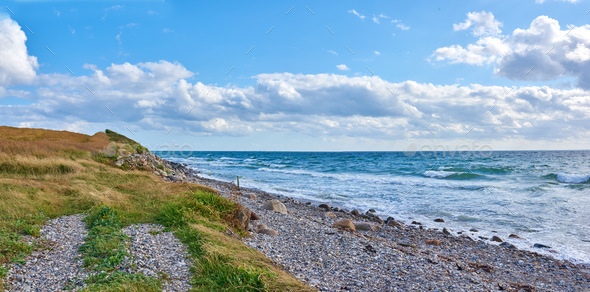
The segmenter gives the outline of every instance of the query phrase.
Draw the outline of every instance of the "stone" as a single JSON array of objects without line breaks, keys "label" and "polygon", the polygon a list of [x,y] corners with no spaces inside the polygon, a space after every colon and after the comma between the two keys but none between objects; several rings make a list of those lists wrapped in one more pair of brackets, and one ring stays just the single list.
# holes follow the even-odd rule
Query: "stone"
[{"label": "stone", "polygon": [[115,163],[115,164],[117,167],[121,167],[124,163],[124,160],[122,159],[118,159]]},{"label": "stone", "polygon": [[500,243],[504,241],[500,238],[501,237],[496,236],[493,236],[490,240],[495,242],[499,242]]},{"label": "stone", "polygon": [[284,204],[279,201],[275,199],[274,199],[265,203],[263,206],[264,209],[269,210],[283,214],[287,214],[287,209]]},{"label": "stone", "polygon": [[376,225],[370,223],[360,222],[355,222],[354,225],[356,230],[367,231],[374,231],[380,229],[380,227]]},{"label": "stone", "polygon": [[448,230],[447,228],[443,228],[442,233],[446,235],[451,235],[451,234]]},{"label": "stone", "polygon": [[434,222],[438,222],[443,223],[445,222],[444,219],[440,218],[438,218],[434,220]]},{"label": "stone", "polygon": [[274,230],[270,229],[260,229],[258,232],[258,233],[267,235],[271,235],[275,236],[278,235],[278,232]]},{"label": "stone", "polygon": [[268,226],[262,223],[260,223],[256,225],[253,228],[253,230],[258,233],[260,232],[258,231],[265,229],[269,229]]},{"label": "stone", "polygon": [[349,230],[353,231],[357,231],[356,230],[354,223],[351,220],[342,218],[338,220],[333,224],[334,226]]},{"label": "stone", "polygon": [[468,231],[473,232],[478,232],[478,229],[474,228],[472,228]]},{"label": "stone", "polygon": [[250,220],[252,221],[256,220],[260,220],[260,217],[256,214],[257,213],[251,212],[250,216]]},{"label": "stone", "polygon": [[552,247],[543,244],[537,243],[536,243],[532,246],[535,248],[539,248],[548,249]]},{"label": "stone", "polygon": [[510,233],[509,238],[518,239],[523,239],[523,238],[515,234],[511,234]]},{"label": "stone", "polygon": [[322,209],[325,209],[327,211],[331,210],[330,209],[329,205],[325,204],[320,204],[318,207]]},{"label": "stone", "polygon": [[329,218],[336,218],[337,216],[332,212],[325,212],[324,215],[324,217]]},{"label": "stone", "polygon": [[360,214],[361,213],[357,210],[355,209],[351,211],[351,214],[355,216],[359,216]]},{"label": "stone", "polygon": [[244,207],[240,208],[234,212],[233,216],[237,223],[240,228],[244,230],[248,230],[248,226],[251,219],[251,216],[252,212],[248,209]]},{"label": "stone", "polygon": [[403,224],[397,221],[392,219],[393,220],[388,220],[387,223],[388,226],[393,227],[399,226],[403,226]]},{"label": "stone", "polygon": [[375,209],[369,209],[368,212],[373,213],[377,212],[376,211]]},{"label": "stone", "polygon": [[439,246],[440,245],[440,241],[435,239],[433,240],[425,240],[425,243],[429,245]]},{"label": "stone", "polygon": [[498,245],[500,246],[512,249],[516,249],[516,247],[512,244],[508,242],[503,242],[500,244]]},{"label": "stone", "polygon": [[422,225],[422,223],[415,221],[410,222],[415,225]]},{"label": "stone", "polygon": [[252,200],[256,200],[257,198],[255,194],[248,194],[248,198]]}]

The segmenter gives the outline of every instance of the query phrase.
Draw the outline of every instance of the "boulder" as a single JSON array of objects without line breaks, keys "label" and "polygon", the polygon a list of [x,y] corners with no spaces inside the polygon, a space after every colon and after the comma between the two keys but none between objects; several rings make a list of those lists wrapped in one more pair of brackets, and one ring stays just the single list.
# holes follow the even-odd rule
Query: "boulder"
[{"label": "boulder", "polygon": [[347,219],[338,219],[334,224],[334,226],[349,230],[354,231],[356,231],[355,225],[354,224],[351,220]]},{"label": "boulder", "polygon": [[258,233],[268,235],[278,235],[278,232],[274,230],[270,229],[260,229],[258,232]]},{"label": "boulder", "polygon": [[425,240],[425,243],[429,245],[439,246],[440,245],[440,241],[435,239],[433,240]]},{"label": "boulder", "polygon": [[248,198],[252,200],[256,200],[257,198],[255,194],[248,194]]},{"label": "boulder", "polygon": [[490,240],[495,242],[499,242],[500,243],[504,241],[500,238],[501,237],[496,236],[493,236]]},{"label": "boulder", "polygon": [[244,230],[248,230],[248,226],[251,219],[252,212],[248,209],[244,207],[240,208],[234,212],[233,216],[236,221],[236,222],[240,228]]},{"label": "boulder", "polygon": [[252,212],[251,212],[250,216],[250,220],[252,221],[257,220],[261,219],[260,218],[256,213]]},{"label": "boulder", "polygon": [[331,210],[330,209],[329,205],[325,204],[320,204],[318,207],[327,211]]},{"label": "boulder", "polygon": [[411,224],[418,225],[422,225],[422,223],[417,221],[412,221]]},{"label": "boulder", "polygon": [[329,218],[336,218],[337,216],[332,212],[325,212],[324,215],[324,217]]},{"label": "boulder", "polygon": [[472,228],[468,231],[473,232],[477,232],[479,231],[475,228]]},{"label": "boulder", "polygon": [[511,234],[510,233],[509,238],[518,239],[523,239],[523,238],[515,234]]},{"label": "boulder", "polygon": [[444,219],[440,218],[438,218],[433,221],[435,222],[444,223],[445,222]]},{"label": "boulder", "polygon": [[355,209],[351,211],[351,214],[355,216],[359,216],[360,214],[361,213],[357,210]]},{"label": "boulder", "polygon": [[268,226],[262,223],[260,223],[258,224],[253,226],[253,230],[258,233],[260,232],[258,231],[265,229],[269,229]]},{"label": "boulder", "polygon": [[287,214],[287,209],[284,204],[279,201],[275,199],[274,199],[265,203],[263,206],[264,209],[269,210],[283,214]]},{"label": "boulder", "polygon": [[403,224],[397,221],[392,218],[393,219],[388,220],[387,223],[388,226],[392,227],[401,226],[399,227],[403,226]]},{"label": "boulder", "polygon": [[448,230],[447,228],[443,228],[442,233],[446,235],[451,235],[451,234]]},{"label": "boulder", "polygon": [[516,249],[516,247],[512,244],[508,242],[503,242],[500,244],[498,245],[500,246],[512,249]]},{"label": "boulder", "polygon": [[536,243],[532,246],[535,248],[539,248],[548,249],[552,247],[543,244],[537,243]]}]

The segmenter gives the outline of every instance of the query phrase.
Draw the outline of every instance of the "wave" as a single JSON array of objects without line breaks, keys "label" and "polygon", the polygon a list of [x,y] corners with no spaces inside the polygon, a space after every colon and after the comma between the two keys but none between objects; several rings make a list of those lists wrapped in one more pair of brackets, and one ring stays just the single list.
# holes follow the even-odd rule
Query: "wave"
[{"label": "wave", "polygon": [[554,174],[556,173],[552,173],[542,176],[543,179],[554,180],[563,183],[577,184],[590,183],[590,175],[568,174],[562,173]]},{"label": "wave", "polygon": [[475,179],[484,177],[486,176],[476,174],[474,173],[460,172],[448,171],[426,171],[423,175],[423,176],[432,178],[445,179],[453,179],[460,180]]},{"label": "wave", "polygon": [[474,166],[472,167],[441,167],[437,168],[440,170],[444,170],[450,172],[462,172],[469,173],[474,172],[474,173],[497,174],[506,174],[510,173],[514,171],[514,168],[509,166],[501,167],[494,167],[478,166]]}]

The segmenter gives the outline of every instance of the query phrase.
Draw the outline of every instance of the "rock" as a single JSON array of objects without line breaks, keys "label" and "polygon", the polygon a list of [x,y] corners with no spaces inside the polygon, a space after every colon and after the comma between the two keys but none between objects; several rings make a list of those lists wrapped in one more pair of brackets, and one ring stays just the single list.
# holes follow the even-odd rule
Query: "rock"
[{"label": "rock", "polygon": [[324,204],[320,204],[318,207],[322,209],[325,209],[327,211],[331,210],[329,206],[330,205]]},{"label": "rock", "polygon": [[373,213],[377,212],[376,211],[376,210],[371,208],[371,209],[368,210],[368,212]]},{"label": "rock", "polygon": [[122,159],[118,159],[115,163],[115,164],[117,167],[121,167],[124,163],[124,160]]},{"label": "rock", "polygon": [[399,222],[392,219],[393,220],[388,220],[387,225],[391,227],[402,226],[403,226],[403,224]]},{"label": "rock", "polygon": [[272,200],[267,202],[263,205],[263,207],[264,209],[269,210],[283,214],[287,214],[287,209],[284,204],[279,201],[275,199]]},{"label": "rock", "polygon": [[434,222],[438,222],[443,223],[445,222],[444,219],[440,218],[438,218],[434,220]]},{"label": "rock", "polygon": [[268,226],[262,223],[260,223],[256,225],[253,228],[253,230],[258,233],[260,232],[258,231],[265,229],[269,229]]},{"label": "rock", "polygon": [[336,218],[337,216],[332,212],[325,212],[324,215],[324,217],[329,218]]},{"label": "rock", "polygon": [[422,225],[422,223],[415,221],[410,222],[415,225]]},{"label": "rock", "polygon": [[496,242],[500,242],[498,243],[504,242],[501,238],[497,236],[493,236],[490,240]]},{"label": "rock", "polygon": [[535,248],[539,248],[548,249],[552,247],[543,244],[537,243],[536,243],[532,246]]},{"label": "rock", "polygon": [[435,239],[433,240],[425,240],[425,243],[431,245],[438,246],[440,245],[440,241]]},{"label": "rock", "polygon": [[443,228],[442,233],[446,235],[451,235],[451,234],[448,230],[447,228]]},{"label": "rock", "polygon": [[251,212],[250,216],[250,220],[252,221],[256,220],[260,220],[260,217],[256,214],[257,213]]},{"label": "rock", "polygon": [[361,213],[357,210],[355,209],[351,211],[351,214],[355,216],[359,216],[360,214]]},{"label": "rock", "polygon": [[347,219],[342,219],[338,220],[333,224],[334,226],[349,230],[356,231],[356,230],[355,226],[351,220]]},{"label": "rock", "polygon": [[256,200],[257,198],[255,194],[248,194],[248,198],[252,200]]},{"label": "rock", "polygon": [[367,231],[374,231],[380,229],[380,227],[376,225],[368,223],[362,222],[355,222],[354,225],[356,230]]},{"label": "rock", "polygon": [[475,228],[472,228],[468,231],[473,232],[477,232],[479,231]]},{"label": "rock", "polygon": [[268,235],[278,235],[278,232],[274,230],[270,229],[260,229],[258,232],[258,233]]},{"label": "rock", "polygon": [[251,219],[252,212],[248,209],[244,207],[242,207],[235,211],[233,216],[240,228],[244,230],[248,230],[248,226]]},{"label": "rock", "polygon": [[523,238],[515,234],[511,234],[510,233],[509,238],[518,239],[523,239]]},{"label": "rock", "polygon": [[516,247],[512,244],[508,242],[503,242],[500,244],[498,245],[500,246],[512,249],[516,249]]}]

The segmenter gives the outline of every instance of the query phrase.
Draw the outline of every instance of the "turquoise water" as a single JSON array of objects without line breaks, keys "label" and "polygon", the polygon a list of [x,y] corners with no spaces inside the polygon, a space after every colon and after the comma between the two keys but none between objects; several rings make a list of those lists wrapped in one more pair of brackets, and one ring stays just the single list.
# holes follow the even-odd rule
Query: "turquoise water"
[{"label": "turquoise water", "polygon": [[[418,220],[430,227],[446,227],[458,231],[474,228],[481,230],[473,237],[497,235],[506,239],[511,232],[528,240],[507,240],[519,247],[580,263],[590,263],[590,151],[507,151],[503,152],[421,152],[417,153],[399,152],[155,152],[165,159],[186,164],[201,172],[203,176],[225,181],[233,181],[240,175],[240,186],[251,187],[300,199],[325,203],[350,209],[356,208],[363,211],[373,207],[384,217],[390,216],[403,221]],[[553,252],[532,248],[534,242],[552,246]],[[447,223],[433,223],[434,218],[444,218]]]}]

